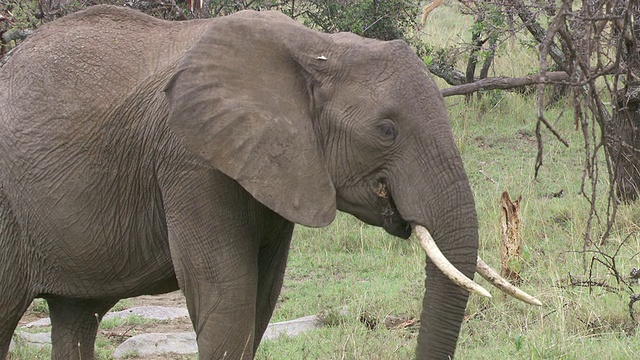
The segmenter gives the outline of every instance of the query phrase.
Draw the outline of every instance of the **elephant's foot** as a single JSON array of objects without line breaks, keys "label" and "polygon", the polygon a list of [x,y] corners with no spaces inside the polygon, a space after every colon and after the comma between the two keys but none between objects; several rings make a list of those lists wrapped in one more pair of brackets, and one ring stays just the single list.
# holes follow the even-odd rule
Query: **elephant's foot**
[{"label": "elephant's foot", "polygon": [[117,302],[117,299],[101,300],[71,299],[57,298],[47,298],[52,326],[52,359],[57,360],[69,360],[73,359],[84,360],[94,360],[94,346],[99,322],[107,311]]}]

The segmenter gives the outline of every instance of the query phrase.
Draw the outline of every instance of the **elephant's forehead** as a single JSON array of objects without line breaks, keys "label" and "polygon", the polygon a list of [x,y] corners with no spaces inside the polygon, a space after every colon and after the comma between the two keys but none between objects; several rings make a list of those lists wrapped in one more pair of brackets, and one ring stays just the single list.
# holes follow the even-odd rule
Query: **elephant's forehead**
[{"label": "elephant's forehead", "polygon": [[369,72],[368,76],[354,76],[354,80],[357,84],[353,92],[357,92],[357,98],[370,99],[380,105],[387,103],[393,104],[404,107],[414,104],[424,98],[422,95],[428,94],[430,98],[439,93],[439,89],[429,74],[424,69],[413,67],[404,66],[387,63],[385,67],[379,66]]},{"label": "elephant's forehead", "polygon": [[[424,65],[416,58],[406,57],[394,58],[387,56],[372,56],[348,64],[346,71],[347,79],[372,94],[379,94],[380,96],[387,97],[395,95],[401,96],[407,92],[431,90],[435,85],[434,81],[429,75]],[[397,90],[398,94],[394,94]]]}]

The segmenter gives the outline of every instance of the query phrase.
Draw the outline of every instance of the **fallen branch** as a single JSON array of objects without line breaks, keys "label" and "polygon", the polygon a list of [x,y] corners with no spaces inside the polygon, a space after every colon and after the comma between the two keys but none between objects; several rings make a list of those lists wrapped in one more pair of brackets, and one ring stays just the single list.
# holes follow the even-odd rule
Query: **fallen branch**
[{"label": "fallen branch", "polygon": [[479,169],[479,173],[486,177],[489,181],[495,184],[497,184],[497,181],[490,177],[481,169],[480,171]]},{"label": "fallen branch", "polygon": [[434,75],[446,81],[449,85],[453,85],[455,89],[458,86],[462,86],[466,83],[466,79],[465,74],[455,69],[451,66],[440,62],[435,61],[428,66],[429,71]]},{"label": "fallen branch", "polygon": [[587,280],[573,279],[570,274],[570,282],[567,286],[561,285],[560,288],[581,287],[586,287],[590,289],[590,290],[595,287],[599,287],[606,291],[611,293],[618,294],[619,290],[617,288],[607,284],[605,280],[598,281],[589,279]]},{"label": "fallen branch", "polygon": [[564,71],[557,71],[555,72],[547,72],[543,78],[540,74],[536,74],[518,78],[502,77],[496,77],[483,79],[472,83],[458,85],[440,90],[444,97],[458,95],[467,95],[481,90],[508,89],[516,88],[543,83],[550,83],[568,81],[570,76]]}]

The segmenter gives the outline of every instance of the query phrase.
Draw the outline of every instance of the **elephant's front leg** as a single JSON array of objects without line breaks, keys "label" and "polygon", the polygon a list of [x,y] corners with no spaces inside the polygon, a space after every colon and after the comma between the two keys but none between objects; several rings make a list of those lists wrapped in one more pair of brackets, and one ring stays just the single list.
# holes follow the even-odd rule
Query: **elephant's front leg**
[{"label": "elephant's front leg", "polygon": [[206,171],[181,182],[178,187],[166,190],[163,195],[166,214],[171,254],[179,284],[187,300],[187,306],[196,332],[200,359],[252,359],[254,351],[255,321],[258,280],[257,256],[260,244],[259,230],[253,219],[251,202],[255,201],[234,181],[215,171]]},{"label": "elephant's front leg", "polygon": [[179,277],[187,302],[187,306],[196,332],[200,359],[253,359],[254,348],[256,299],[257,285],[257,274],[254,257],[249,254],[228,254],[214,259],[215,264],[207,271],[202,271],[204,263],[211,260],[206,256],[199,256],[192,254],[188,256],[181,256],[178,265],[181,269]]},{"label": "elephant's front leg", "polygon": [[272,225],[268,234],[262,241],[258,257],[258,291],[256,309],[256,330],[253,350],[256,351],[260,343],[262,337],[267,328],[277,302],[282,286],[294,225],[294,224],[282,218],[276,214],[267,220]]}]

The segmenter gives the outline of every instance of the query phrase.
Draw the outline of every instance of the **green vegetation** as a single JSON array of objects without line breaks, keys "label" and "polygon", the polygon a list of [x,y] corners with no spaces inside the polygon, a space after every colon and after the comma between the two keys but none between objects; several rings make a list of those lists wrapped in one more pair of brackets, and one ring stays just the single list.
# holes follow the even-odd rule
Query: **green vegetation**
[{"label": "green vegetation", "polygon": [[33,302],[31,311],[37,314],[39,314],[43,316],[48,316],[49,314],[49,310],[48,305],[45,299],[35,299]]},{"label": "green vegetation", "polygon": [[16,346],[14,350],[10,353],[9,359],[17,359],[32,360],[38,359],[46,360],[50,359],[51,348],[50,344],[40,348],[33,346],[27,346],[23,340],[19,340],[14,335],[14,341],[16,342]]},{"label": "green vegetation", "polygon": [[105,330],[111,330],[118,327],[127,326],[131,327],[136,326],[142,326],[154,324],[160,322],[159,320],[151,319],[146,318],[136,314],[124,317],[115,317],[107,319],[102,320],[100,324],[100,329]]},{"label": "green vegetation", "polygon": [[7,52],[22,40],[24,36],[19,36],[20,30],[33,29],[44,23],[96,4],[109,4],[134,8],[156,17],[171,20],[185,20],[193,18],[212,17],[227,15],[243,9],[260,10],[278,10],[304,23],[308,26],[327,32],[349,31],[363,36],[385,40],[404,39],[413,44],[418,44],[418,37],[414,36],[410,30],[416,26],[415,19],[420,15],[421,7],[409,1],[399,0],[379,1],[375,0],[289,1],[276,2],[261,0],[244,1],[212,0],[203,2],[207,9],[195,9],[193,13],[189,10],[188,1],[180,0],[169,2],[158,0],[143,1],[139,0],[75,0],[64,2],[40,2],[36,0],[0,0],[0,56]]},{"label": "green vegetation", "polygon": [[132,301],[129,299],[122,299],[112,307],[110,311],[120,311],[128,309],[132,307]]}]

